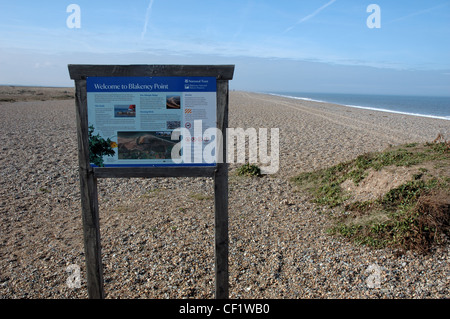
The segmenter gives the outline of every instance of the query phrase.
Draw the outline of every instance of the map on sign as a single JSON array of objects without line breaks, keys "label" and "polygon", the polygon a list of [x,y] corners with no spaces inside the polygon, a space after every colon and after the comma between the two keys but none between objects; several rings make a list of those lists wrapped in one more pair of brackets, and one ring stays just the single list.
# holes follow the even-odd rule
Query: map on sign
[{"label": "map on sign", "polygon": [[[209,132],[217,127],[216,116],[216,79],[212,77],[87,77],[87,103],[89,135],[90,164],[95,167],[131,167],[154,166],[215,166],[215,148],[210,146],[216,139]],[[209,150],[208,156],[204,156],[205,149]]]}]

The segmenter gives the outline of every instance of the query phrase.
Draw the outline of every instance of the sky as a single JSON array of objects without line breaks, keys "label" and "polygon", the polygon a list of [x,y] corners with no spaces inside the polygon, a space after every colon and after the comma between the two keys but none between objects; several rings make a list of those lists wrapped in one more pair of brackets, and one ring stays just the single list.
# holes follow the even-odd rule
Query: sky
[{"label": "sky", "polygon": [[[74,86],[67,69],[67,64],[235,64],[234,78],[230,82],[230,89],[264,92],[281,92],[285,91],[337,93],[441,95],[450,97],[450,0],[369,0],[305,0],[299,1],[271,0],[154,0],[114,1],[56,0],[50,1],[0,0],[0,84],[15,85]],[[77,4],[79,12],[71,10],[70,4]],[[380,10],[368,10],[372,4]]]}]

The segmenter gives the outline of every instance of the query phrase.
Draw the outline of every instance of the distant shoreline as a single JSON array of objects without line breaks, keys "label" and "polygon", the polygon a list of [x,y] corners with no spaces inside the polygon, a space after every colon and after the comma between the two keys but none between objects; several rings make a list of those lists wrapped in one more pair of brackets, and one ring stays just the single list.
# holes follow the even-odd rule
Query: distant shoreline
[{"label": "distant shoreline", "polygon": [[0,87],[22,87],[39,88],[58,88],[56,89],[63,88],[67,88],[71,89],[75,87],[69,86],[56,86],[38,85],[30,85],[12,84],[0,84]]},{"label": "distant shoreline", "polygon": [[[35,86],[18,85],[0,85],[0,102],[11,102],[45,100],[55,100],[70,99],[74,98],[75,91],[74,87]],[[450,121],[450,116],[443,116],[428,114],[424,114],[405,111],[392,110],[387,108],[358,105],[348,104],[331,101],[322,100],[317,98],[304,97],[291,95],[289,93],[255,92],[247,92],[249,93],[266,94],[264,95],[272,96],[317,103],[322,103],[338,105],[345,107],[395,114],[399,114],[425,118],[430,118]]]},{"label": "distant shoreline", "polygon": [[75,88],[71,87],[55,87],[33,86],[0,85],[0,102],[10,102],[33,101],[58,100],[73,99],[75,92]]},{"label": "distant shoreline", "polygon": [[[376,111],[398,114],[408,115],[422,117],[438,119],[445,120],[450,120],[450,116],[444,116],[429,114],[425,114],[413,112],[393,110],[388,108],[378,107],[359,105],[348,104],[332,101],[327,101],[314,98],[296,96],[292,95],[279,93],[261,92],[261,94],[266,94],[270,95],[298,100],[321,103],[334,104],[347,107]],[[441,98],[447,98],[445,97],[438,97]]]}]

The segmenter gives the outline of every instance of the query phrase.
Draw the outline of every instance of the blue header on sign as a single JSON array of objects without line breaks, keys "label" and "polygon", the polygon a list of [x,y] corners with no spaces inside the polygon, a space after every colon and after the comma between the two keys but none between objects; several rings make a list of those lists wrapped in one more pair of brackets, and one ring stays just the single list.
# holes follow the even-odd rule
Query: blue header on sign
[{"label": "blue header on sign", "polygon": [[216,92],[216,77],[87,77],[87,92]]}]

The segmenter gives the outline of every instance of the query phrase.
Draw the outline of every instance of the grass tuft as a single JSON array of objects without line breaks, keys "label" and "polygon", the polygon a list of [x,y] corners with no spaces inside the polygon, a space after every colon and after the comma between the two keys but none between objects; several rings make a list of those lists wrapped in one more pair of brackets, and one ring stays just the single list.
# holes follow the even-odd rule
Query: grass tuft
[{"label": "grass tuft", "polygon": [[[439,244],[447,241],[450,235],[450,175],[450,144],[441,138],[429,143],[412,143],[378,152],[369,153],[359,156],[355,159],[332,167],[311,172],[305,172],[292,179],[299,189],[308,192],[316,203],[330,207],[341,208],[342,213],[333,217],[333,226],[328,229],[328,234],[345,236],[358,244],[368,245],[376,248],[395,247],[404,250],[417,250],[425,253],[435,244]],[[345,181],[351,180],[357,186],[368,174],[369,169],[380,170],[387,166],[410,167],[415,173],[410,180],[395,188],[388,190],[380,198],[364,201],[352,201],[350,194],[342,189],[341,184]]]},{"label": "grass tuft", "polygon": [[260,168],[257,165],[253,164],[245,163],[247,164],[244,164],[237,169],[237,175],[240,176],[251,176],[260,177],[262,176]]}]

